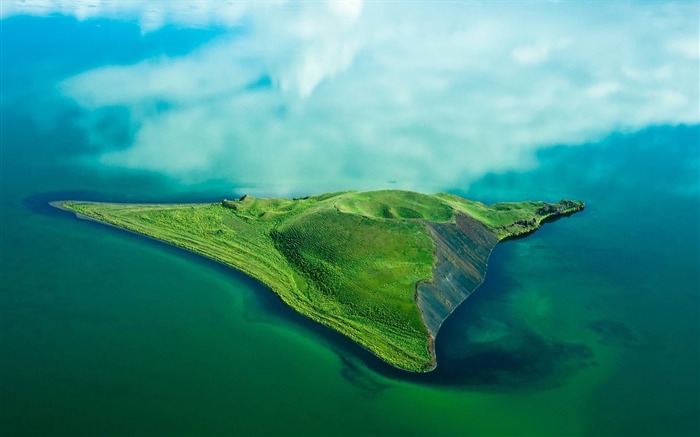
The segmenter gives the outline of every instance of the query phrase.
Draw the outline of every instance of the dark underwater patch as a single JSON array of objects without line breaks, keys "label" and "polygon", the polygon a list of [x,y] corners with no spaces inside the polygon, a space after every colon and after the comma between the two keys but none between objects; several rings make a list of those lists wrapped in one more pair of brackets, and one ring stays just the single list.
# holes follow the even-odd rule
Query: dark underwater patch
[{"label": "dark underwater patch", "polygon": [[599,343],[608,346],[631,348],[637,348],[645,346],[647,342],[644,336],[638,330],[631,326],[622,322],[614,320],[596,320],[588,324],[588,328],[594,332],[599,338]]},{"label": "dark underwater patch", "polygon": [[352,358],[340,356],[342,363],[341,376],[352,385],[358,388],[369,398],[376,398],[387,389],[391,387],[391,385],[381,381],[365,366],[358,362],[354,362]]},{"label": "dark underwater patch", "polygon": [[470,342],[458,355],[443,359],[442,363],[445,367],[445,372],[456,377],[462,386],[493,391],[501,391],[554,388],[563,384],[566,378],[583,369],[595,364],[592,350],[586,345],[547,339],[530,331],[524,331],[520,327],[497,341],[489,342]]}]

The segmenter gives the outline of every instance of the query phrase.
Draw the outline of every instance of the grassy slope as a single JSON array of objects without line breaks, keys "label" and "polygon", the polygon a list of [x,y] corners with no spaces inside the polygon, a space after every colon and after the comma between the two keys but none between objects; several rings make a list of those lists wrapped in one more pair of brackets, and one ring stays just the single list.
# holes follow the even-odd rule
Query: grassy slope
[{"label": "grassy slope", "polygon": [[494,232],[500,241],[509,238],[529,233],[538,228],[545,219],[557,215],[571,214],[584,208],[584,203],[580,201],[573,201],[563,200],[555,204],[539,201],[508,202],[492,204],[488,206],[482,203],[465,199],[451,194],[440,193],[435,195],[455,210],[470,215],[484,224]]},{"label": "grassy slope", "polygon": [[300,199],[256,199],[251,197],[214,204],[178,205],[141,205],[74,202],[62,202],[63,207],[95,219],[183,247],[233,267],[261,281],[299,312],[346,335],[395,366],[414,371],[426,371],[434,366],[433,357],[428,345],[428,335],[415,302],[415,286],[418,281],[431,279],[434,261],[434,242],[421,221],[450,221],[455,211],[467,213],[486,224],[501,238],[513,235],[515,222],[540,224],[543,202],[498,204],[490,207],[445,194],[431,196],[401,191],[332,193]]}]

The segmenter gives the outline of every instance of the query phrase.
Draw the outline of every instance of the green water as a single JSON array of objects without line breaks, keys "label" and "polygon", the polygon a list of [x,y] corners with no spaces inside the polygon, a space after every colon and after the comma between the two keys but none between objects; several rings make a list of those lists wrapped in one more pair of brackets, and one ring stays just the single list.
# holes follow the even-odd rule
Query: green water
[{"label": "green water", "polygon": [[214,200],[240,192],[242,188],[217,182],[196,185],[180,183],[149,173],[86,165],[79,159],[88,147],[74,123],[42,126],[25,111],[2,109],[2,128],[1,407],[0,428],[4,435],[692,435],[699,435],[700,321],[698,174],[698,126],[655,127],[629,135],[614,135],[600,143],[548,149],[538,155],[538,165],[531,170],[487,175],[464,190],[457,186],[449,191],[483,201],[574,198],[587,201],[585,212],[548,224],[531,236],[499,245],[493,253],[485,284],[448,319],[437,338],[439,369],[428,375],[411,375],[392,369],[343,338],[296,315],[260,284],[195,255],[94,223],[85,222],[45,205],[49,200],[76,197],[99,200],[195,201]]},{"label": "green water", "polygon": [[[500,245],[493,254],[486,284],[447,321],[437,340],[442,367],[433,375],[411,377],[392,371],[365,353],[294,315],[263,287],[216,264],[166,246],[40,207],[46,199],[27,197],[45,183],[7,170],[3,184],[2,275],[2,422],[6,434],[263,434],[532,435],[536,434],[691,435],[698,430],[698,339],[697,212],[679,199],[654,197],[655,209],[634,197],[634,193],[580,189],[590,206],[582,213],[547,225],[532,236]],[[473,188],[495,197],[527,197],[526,193],[501,189],[498,178]],[[539,180],[556,177],[543,171],[515,175],[517,185],[535,190]],[[550,158],[555,166],[576,157],[561,149]],[[474,339],[471,331],[489,328],[498,332]],[[61,172],[44,176],[60,184]],[[593,147],[575,154],[601,153]],[[635,136],[625,147],[634,148]]]}]

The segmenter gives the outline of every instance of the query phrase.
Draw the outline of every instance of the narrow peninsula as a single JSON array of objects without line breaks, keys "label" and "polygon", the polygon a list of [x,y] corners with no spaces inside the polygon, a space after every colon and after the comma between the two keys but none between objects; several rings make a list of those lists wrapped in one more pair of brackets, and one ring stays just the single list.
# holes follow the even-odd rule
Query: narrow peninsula
[{"label": "narrow peninsula", "polygon": [[53,202],[55,206],[95,220],[173,244],[226,264],[262,282],[297,311],[345,335],[396,367],[417,372],[431,371],[436,365],[434,339],[447,316],[482,283],[492,249],[499,241],[533,232],[545,219],[574,213],[584,208],[584,202],[567,200],[554,203],[528,201],[487,205],[445,193],[426,195],[408,191],[389,190],[369,192],[338,192],[293,199],[244,197],[208,204],[124,204],[71,201]]}]

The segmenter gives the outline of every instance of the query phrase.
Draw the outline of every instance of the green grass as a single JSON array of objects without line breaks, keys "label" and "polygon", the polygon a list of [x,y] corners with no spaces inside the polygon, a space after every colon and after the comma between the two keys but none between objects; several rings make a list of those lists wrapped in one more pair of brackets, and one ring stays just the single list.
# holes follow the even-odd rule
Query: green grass
[{"label": "green grass", "polygon": [[545,219],[557,215],[569,214],[581,210],[584,206],[584,202],[564,200],[554,204],[540,201],[507,202],[494,204],[489,206],[479,202],[469,200],[447,193],[440,193],[435,195],[455,210],[472,216],[490,228],[500,240],[529,233],[538,228]]},{"label": "green grass", "polygon": [[437,222],[449,221],[452,217],[452,208],[440,199],[433,196],[412,192],[392,190],[384,191],[362,192],[340,197],[335,204],[337,211],[358,214],[370,218],[407,219],[422,219]]},{"label": "green grass", "polygon": [[229,265],[261,281],[297,311],[344,334],[394,366],[413,371],[427,371],[434,367],[434,355],[429,346],[430,339],[415,301],[416,283],[431,279],[435,258],[433,240],[423,221],[445,222],[452,220],[455,212],[466,213],[487,225],[500,238],[534,229],[554,205],[563,210],[563,205],[538,202],[507,203],[488,206],[446,194],[430,195],[401,191],[378,191],[374,192],[339,192],[297,199],[258,199],[248,196],[238,200],[209,204],[147,205],[97,203],[69,201],[61,202],[63,207],[94,219],[176,245]]}]

